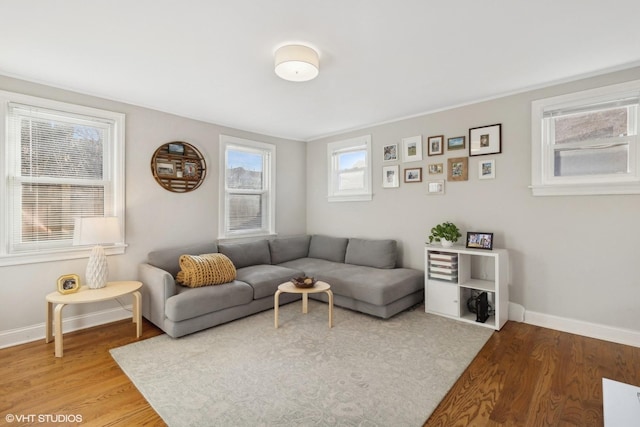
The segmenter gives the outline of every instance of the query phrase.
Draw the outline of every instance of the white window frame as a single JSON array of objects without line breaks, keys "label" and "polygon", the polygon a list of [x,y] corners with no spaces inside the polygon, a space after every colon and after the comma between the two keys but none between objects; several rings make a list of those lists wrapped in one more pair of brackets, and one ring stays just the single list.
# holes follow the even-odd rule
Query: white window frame
[{"label": "white window frame", "polygon": [[[359,201],[368,201],[372,200],[372,194],[371,135],[365,135],[341,141],[328,143],[327,148],[328,180],[328,202],[334,202]],[[347,190],[339,190],[339,172],[338,155],[352,151],[365,151],[366,161],[363,186],[361,189]]]},{"label": "white window frame", "polygon": [[554,177],[554,148],[550,141],[550,126],[545,125],[545,112],[567,109],[574,110],[583,107],[587,107],[630,96],[638,96],[640,92],[640,80],[636,80],[619,84],[538,100],[532,102],[531,136],[532,140],[532,183],[531,187],[533,196],[580,195],[635,194],[640,194],[640,161],[639,142],[637,130],[640,125],[640,108],[636,108],[636,115],[629,120],[635,121],[636,135],[619,138],[621,142],[629,142],[629,170],[627,174],[605,175],[582,175],[567,177]]},{"label": "white window frame", "polygon": [[0,175],[2,179],[0,186],[0,204],[2,211],[0,217],[0,266],[16,265],[72,259],[87,257],[92,247],[73,246],[73,238],[66,239],[53,246],[47,244],[37,245],[31,250],[13,251],[12,246],[21,246],[11,242],[13,229],[22,221],[17,217],[21,212],[21,208],[11,212],[9,206],[20,206],[19,201],[10,201],[9,197],[21,197],[10,190],[13,180],[20,178],[14,175],[18,169],[16,165],[20,158],[20,151],[16,145],[20,143],[18,139],[12,137],[9,122],[9,104],[14,103],[41,109],[54,111],[58,114],[75,119],[81,116],[87,117],[108,123],[108,135],[104,153],[103,170],[105,185],[105,216],[115,216],[119,218],[123,241],[104,247],[107,255],[124,253],[126,246],[124,239],[125,209],[125,173],[124,168],[125,114],[109,111],[4,91],[0,91],[0,165]]},{"label": "white window frame", "polygon": [[[220,135],[219,202],[219,240],[258,237],[276,236],[276,145],[225,135]],[[263,190],[248,190],[228,189],[226,185],[227,155],[228,149],[259,154],[263,156]],[[228,199],[232,194],[261,194],[263,206],[263,227],[259,229],[236,231],[229,230]]]}]

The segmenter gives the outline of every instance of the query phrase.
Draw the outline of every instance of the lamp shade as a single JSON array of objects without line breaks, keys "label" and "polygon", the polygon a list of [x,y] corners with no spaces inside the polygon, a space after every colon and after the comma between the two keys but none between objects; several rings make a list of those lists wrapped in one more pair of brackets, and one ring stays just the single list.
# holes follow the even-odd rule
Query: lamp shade
[{"label": "lamp shade", "polygon": [[75,245],[93,245],[119,243],[122,239],[118,217],[88,217],[86,218],[77,218],[75,221],[73,243]]},{"label": "lamp shade", "polygon": [[95,245],[92,250],[86,269],[86,276],[87,286],[92,289],[98,289],[106,286],[108,278],[108,269],[107,258],[104,250],[101,244],[119,243],[122,239],[118,217],[90,217],[86,218],[79,218],[75,220],[73,245]]},{"label": "lamp shade", "polygon": [[276,50],[275,55],[275,73],[283,79],[296,82],[302,82],[311,80],[318,76],[319,72],[319,60],[318,53],[313,49],[309,47],[301,45],[285,45]]}]

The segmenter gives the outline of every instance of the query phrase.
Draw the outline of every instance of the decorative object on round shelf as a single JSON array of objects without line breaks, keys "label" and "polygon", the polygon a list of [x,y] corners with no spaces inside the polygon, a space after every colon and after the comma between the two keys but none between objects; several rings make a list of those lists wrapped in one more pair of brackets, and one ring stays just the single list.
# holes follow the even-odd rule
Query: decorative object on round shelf
[{"label": "decorative object on round shelf", "polygon": [[152,173],[156,181],[165,189],[172,192],[182,193],[192,191],[198,188],[202,183],[206,175],[206,163],[200,151],[189,143],[178,141],[162,144],[155,152],[151,160],[151,167]]},{"label": "decorative object on round shelf", "polygon": [[291,281],[296,287],[301,288],[310,288],[314,286],[316,282],[316,280],[312,277],[303,277],[305,276],[301,277],[292,278]]}]

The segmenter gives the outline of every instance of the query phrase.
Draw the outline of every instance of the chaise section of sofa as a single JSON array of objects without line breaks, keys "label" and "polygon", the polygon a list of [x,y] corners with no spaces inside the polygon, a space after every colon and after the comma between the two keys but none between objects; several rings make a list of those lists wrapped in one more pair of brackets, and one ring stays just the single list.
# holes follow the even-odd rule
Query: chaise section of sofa
[{"label": "chaise section of sofa", "polygon": [[[336,305],[383,318],[388,318],[423,301],[423,271],[397,267],[398,251],[396,240],[347,238],[318,235],[306,235],[243,243],[213,243],[159,250],[149,253],[147,262],[139,265],[139,278],[143,283],[143,316],[173,337],[178,337],[273,308],[273,296],[279,285],[297,276],[313,276],[330,284]],[[197,255],[217,252],[223,254],[231,260],[236,270],[236,279],[228,283],[192,288],[177,284],[175,278],[180,268],[179,259],[182,254]],[[280,299],[281,305],[300,299],[300,294],[283,293]],[[312,298],[326,301],[326,294],[311,294]]]}]

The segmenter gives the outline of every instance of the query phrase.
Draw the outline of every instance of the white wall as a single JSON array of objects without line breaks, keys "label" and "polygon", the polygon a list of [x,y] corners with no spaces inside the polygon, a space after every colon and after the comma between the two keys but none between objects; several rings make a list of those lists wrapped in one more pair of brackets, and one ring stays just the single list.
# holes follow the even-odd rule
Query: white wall
[{"label": "white wall", "polygon": [[[219,137],[220,133],[276,144],[277,170],[276,179],[277,208],[276,225],[279,235],[303,234],[306,230],[305,196],[306,192],[305,170],[306,148],[305,143],[258,135],[133,106],[0,76],[0,89],[125,113],[126,117],[126,239],[128,246],[125,255],[109,256],[110,280],[129,280],[137,278],[137,265],[146,259],[147,252],[157,248],[216,240],[218,235],[218,199]],[[0,346],[44,336],[45,295],[55,290],[56,279],[62,274],[77,273],[84,279],[86,259],[68,261],[0,267],[0,299],[2,306],[0,313]],[[150,160],[157,147],[173,140],[186,141],[197,147],[205,157],[208,170],[205,182],[195,191],[183,194],[169,192],[155,182],[150,169]],[[81,327],[107,320],[114,315],[126,314],[115,301],[69,307],[64,308],[64,319],[80,318],[66,327]],[[108,312],[102,317],[97,314],[104,311]],[[123,303],[129,304],[130,300],[123,299]]]},{"label": "white wall", "polygon": [[[331,137],[309,143],[307,150],[308,174],[307,219],[308,233],[397,239],[401,242],[404,266],[423,269],[423,248],[431,227],[444,221],[453,221],[462,229],[464,238],[466,231],[494,232],[494,246],[509,249],[511,270],[510,300],[532,312],[640,332],[640,262],[637,254],[640,237],[640,195],[549,197],[533,197],[528,187],[531,182],[531,130],[530,105],[532,100],[640,78],[640,67],[461,107]],[[373,146],[373,200],[368,202],[327,203],[326,143],[371,133]],[[469,180],[465,182],[446,182],[445,196],[427,196],[425,180],[430,179],[426,169],[428,163],[445,162],[448,157],[466,156],[468,152],[454,151],[431,157],[426,156],[426,137],[444,134],[446,138],[464,135],[468,137],[468,128],[502,123],[502,154],[469,158]],[[423,167],[423,183],[400,184],[398,189],[382,189],[382,150],[384,145],[401,142],[402,137],[423,135],[423,162],[399,164],[401,171],[406,167]],[[478,160],[496,159],[496,180],[478,180]]]}]

